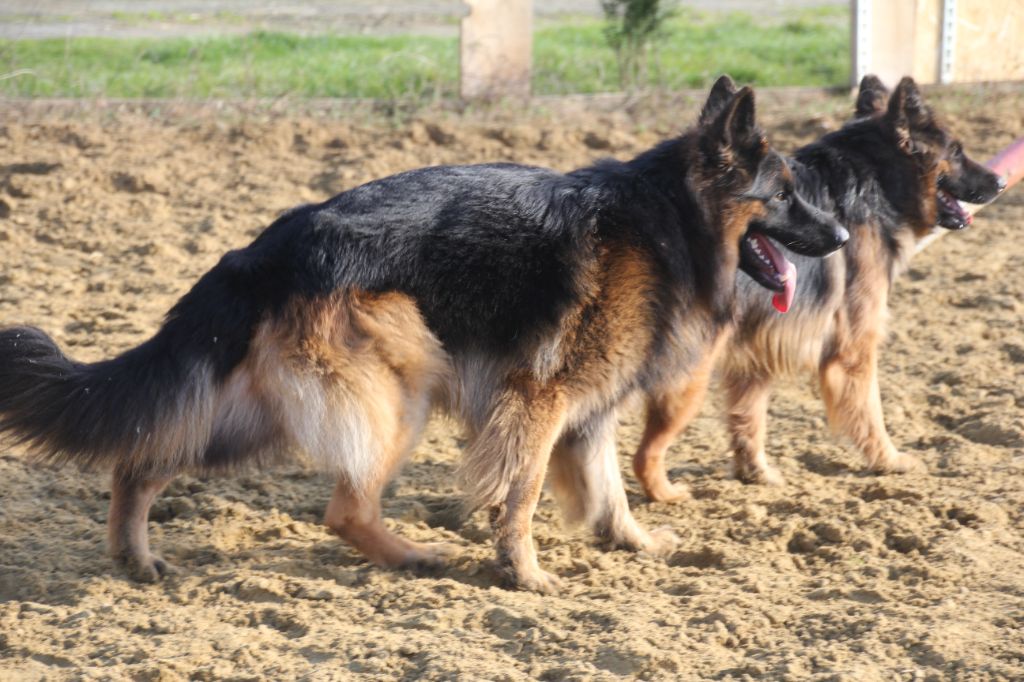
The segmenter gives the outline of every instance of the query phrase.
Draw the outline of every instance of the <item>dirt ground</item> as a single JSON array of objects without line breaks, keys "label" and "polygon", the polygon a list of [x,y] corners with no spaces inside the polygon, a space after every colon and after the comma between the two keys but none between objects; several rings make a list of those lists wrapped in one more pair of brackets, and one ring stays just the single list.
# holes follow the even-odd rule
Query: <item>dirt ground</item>
[{"label": "dirt ground", "polygon": [[[160,585],[135,585],[117,572],[105,553],[106,476],[31,466],[18,451],[0,450],[0,679],[123,679],[597,679],[668,679],[975,680],[1024,678],[1024,242],[1024,190],[1017,188],[980,215],[973,230],[942,239],[918,257],[893,291],[890,341],[882,356],[881,390],[895,443],[927,461],[930,475],[873,477],[862,474],[857,455],[828,438],[820,402],[803,379],[778,390],[771,404],[770,452],[789,481],[784,488],[747,487],[730,478],[726,442],[714,399],[670,455],[671,475],[691,485],[696,499],[683,505],[646,504],[629,476],[630,501],[643,524],[673,526],[684,541],[668,561],[602,550],[581,532],[563,527],[549,496],[540,505],[536,534],[541,564],[565,578],[565,592],[551,598],[496,587],[486,520],[477,517],[459,534],[425,524],[428,507],[455,494],[453,472],[462,441],[451,425],[435,422],[385,502],[392,527],[416,540],[446,540],[462,547],[449,569],[432,576],[372,568],[318,524],[332,484],[322,476],[294,467],[224,479],[179,479],[156,503],[150,523],[154,544],[179,571]],[[88,107],[48,111],[0,103],[0,325],[33,323],[48,331],[76,358],[94,362],[147,339],[171,304],[227,249],[243,245],[281,210],[327,196],[372,178],[426,164],[508,159],[568,169],[604,155],[629,156],[696,117],[693,102],[633,115],[576,109],[458,116],[438,111],[405,123],[371,118],[180,109],[172,113]],[[1024,132],[1024,92],[945,94],[939,104],[977,158],[986,158]],[[840,121],[849,100],[820,98],[797,107],[762,101],[762,116],[777,146],[787,151]],[[623,468],[639,437],[639,417],[634,409],[623,418],[620,435]]]}]

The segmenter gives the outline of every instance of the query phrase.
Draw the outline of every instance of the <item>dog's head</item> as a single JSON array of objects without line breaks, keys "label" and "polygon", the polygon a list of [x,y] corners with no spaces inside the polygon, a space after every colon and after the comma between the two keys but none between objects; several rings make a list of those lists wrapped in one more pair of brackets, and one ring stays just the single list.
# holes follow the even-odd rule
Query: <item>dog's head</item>
[{"label": "dog's head", "polygon": [[960,141],[944,127],[924,101],[913,78],[904,77],[891,95],[875,76],[866,76],[861,83],[855,113],[858,118],[868,118],[881,128],[885,138],[891,142],[890,149],[879,155],[883,189],[903,220],[919,234],[927,233],[936,225],[955,230],[962,229],[971,224],[972,218],[958,202],[981,204],[994,200],[1006,187],[1005,180],[967,156]]},{"label": "dog's head", "polygon": [[771,149],[765,136],[755,122],[754,92],[746,87],[738,90],[730,78],[723,76],[715,84],[700,116],[702,162],[701,175],[703,193],[711,203],[707,208],[723,219],[723,238],[730,244],[735,244],[739,252],[739,267],[758,283],[776,293],[774,303],[781,312],[788,310],[795,293],[796,269],[773,243],[776,239],[788,248],[803,255],[824,256],[841,247],[849,237],[847,231],[831,216],[810,205],[796,192],[793,176],[783,157]]}]

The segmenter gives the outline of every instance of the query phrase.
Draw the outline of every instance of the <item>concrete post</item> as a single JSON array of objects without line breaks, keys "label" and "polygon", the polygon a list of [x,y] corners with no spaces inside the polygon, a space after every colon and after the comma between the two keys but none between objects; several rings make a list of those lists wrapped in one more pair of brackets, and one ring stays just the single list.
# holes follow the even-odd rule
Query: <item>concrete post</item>
[{"label": "concrete post", "polygon": [[460,44],[460,94],[465,99],[498,99],[506,97],[524,98],[529,96],[532,55],[532,0],[464,0],[470,11],[461,21]]}]

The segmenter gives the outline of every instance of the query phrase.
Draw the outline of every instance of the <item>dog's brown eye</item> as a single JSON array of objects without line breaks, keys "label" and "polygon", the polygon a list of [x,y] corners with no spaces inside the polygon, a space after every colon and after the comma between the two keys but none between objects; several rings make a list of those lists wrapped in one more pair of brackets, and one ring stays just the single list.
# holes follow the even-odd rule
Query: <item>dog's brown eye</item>
[{"label": "dog's brown eye", "polygon": [[787,201],[789,197],[788,193],[784,191],[780,191],[774,196],[774,200],[782,202]]}]

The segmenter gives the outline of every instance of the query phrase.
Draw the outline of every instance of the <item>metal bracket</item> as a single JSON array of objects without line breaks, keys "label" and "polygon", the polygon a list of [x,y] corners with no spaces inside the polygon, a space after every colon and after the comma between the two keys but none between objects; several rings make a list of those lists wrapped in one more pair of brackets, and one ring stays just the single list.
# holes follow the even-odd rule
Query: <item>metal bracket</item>
[{"label": "metal bracket", "polygon": [[948,84],[952,82],[954,77],[954,57],[956,33],[956,0],[943,0],[942,11],[942,24],[939,59],[939,83]]},{"label": "metal bracket", "polygon": [[872,34],[872,0],[851,0],[853,19],[853,87],[857,86],[861,79],[871,71]]}]

